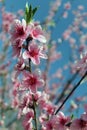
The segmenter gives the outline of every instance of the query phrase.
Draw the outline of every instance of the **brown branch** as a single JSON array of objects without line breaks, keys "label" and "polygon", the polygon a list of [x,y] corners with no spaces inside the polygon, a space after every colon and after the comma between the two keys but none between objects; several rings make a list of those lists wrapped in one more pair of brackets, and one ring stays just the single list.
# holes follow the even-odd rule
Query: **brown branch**
[{"label": "brown branch", "polygon": [[55,115],[59,112],[62,107],[66,102],[72,94],[78,87],[82,81],[87,75],[87,70],[86,72],[80,80],[74,87],[72,90],[65,99],[58,109],[56,110]]},{"label": "brown branch", "polygon": [[78,75],[78,71],[70,78],[72,79],[69,79],[67,83],[63,89],[61,94],[56,101],[55,104],[59,104],[57,103],[61,101],[59,100],[62,100],[64,97],[66,92],[70,85],[76,77]]}]

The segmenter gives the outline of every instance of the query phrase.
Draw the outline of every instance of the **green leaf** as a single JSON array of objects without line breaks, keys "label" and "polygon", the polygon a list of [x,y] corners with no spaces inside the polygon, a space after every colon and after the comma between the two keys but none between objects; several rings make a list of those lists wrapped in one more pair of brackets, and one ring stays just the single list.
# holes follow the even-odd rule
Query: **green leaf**
[{"label": "green leaf", "polygon": [[28,2],[26,3],[25,12],[28,13],[29,11],[29,9]]},{"label": "green leaf", "polygon": [[71,119],[74,119],[74,114],[72,114],[71,117]]},{"label": "green leaf", "polygon": [[33,17],[38,9],[38,7],[35,7],[32,12],[33,12]]},{"label": "green leaf", "polygon": [[29,6],[27,2],[25,8],[25,19],[28,25],[30,22],[33,18],[33,17],[35,14],[38,8],[36,6],[33,10],[32,5]]}]

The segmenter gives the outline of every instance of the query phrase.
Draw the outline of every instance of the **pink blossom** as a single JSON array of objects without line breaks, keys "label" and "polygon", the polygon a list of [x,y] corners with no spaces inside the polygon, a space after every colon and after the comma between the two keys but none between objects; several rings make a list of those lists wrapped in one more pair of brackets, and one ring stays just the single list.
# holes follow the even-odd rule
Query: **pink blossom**
[{"label": "pink blossom", "polygon": [[23,128],[24,126],[25,130],[32,130],[32,126],[33,128],[32,123],[33,122],[31,122],[34,117],[34,113],[33,110],[30,110],[25,116],[23,123]]},{"label": "pink blossom", "polygon": [[44,92],[43,92],[39,98],[38,102],[37,102],[41,110],[43,110],[45,108],[46,104],[47,102],[48,104],[49,95]]},{"label": "pink blossom", "polygon": [[50,119],[50,121],[45,122],[43,126],[42,125],[42,130],[55,130],[53,127],[54,121],[53,123]]},{"label": "pink blossom", "polygon": [[21,84],[23,84],[25,88],[29,89],[32,93],[36,93],[38,87],[42,87],[44,84],[44,82],[40,75],[39,75],[34,72],[35,73],[31,73],[27,72],[29,73],[25,72],[24,75],[23,83]]},{"label": "pink blossom", "polygon": [[0,71],[3,70],[5,70],[11,63],[11,61],[8,61],[8,62],[2,65],[0,65]]},{"label": "pink blossom", "polygon": [[25,70],[25,64],[23,59],[22,58],[21,56],[18,60],[18,61],[14,68],[15,70],[12,75],[12,81],[15,82],[17,81],[17,76],[18,78],[19,74]]},{"label": "pink blossom", "polygon": [[71,7],[71,6],[70,2],[68,2],[64,5],[65,9],[69,10]]},{"label": "pink blossom", "polygon": [[67,130],[67,128],[66,124],[70,122],[70,117],[66,117],[62,112],[59,112],[58,116],[57,114],[57,122],[55,126],[56,130],[58,129],[59,130]]},{"label": "pink blossom", "polygon": [[20,39],[24,41],[24,39],[25,41],[28,36],[29,34],[28,26],[27,28],[26,22],[23,18],[22,21],[22,23],[20,20],[16,19],[13,24],[13,26],[11,32],[11,40],[12,42],[18,39]]},{"label": "pink blossom", "polygon": [[40,25],[38,25],[31,23],[31,25],[29,25],[30,30],[29,28],[30,33],[30,37],[32,37],[34,39],[39,41],[43,43],[46,43],[46,39],[43,34],[43,31]]},{"label": "pink blossom", "polygon": [[67,18],[68,16],[68,12],[66,10],[63,14],[63,18]]},{"label": "pink blossom", "polygon": [[83,120],[80,118],[81,119],[77,119],[73,120],[73,121],[70,127],[70,130],[87,130],[87,122]]},{"label": "pink blossom", "polygon": [[23,58],[25,59],[29,59],[30,58],[33,63],[37,65],[40,63],[40,57],[43,58],[47,59],[45,58],[47,58],[46,53],[45,55],[42,51],[42,49],[43,48],[39,47],[38,46],[35,42],[31,42],[28,46],[28,50],[23,53]]},{"label": "pink blossom", "polygon": [[12,108],[18,108],[19,102],[19,101],[18,97],[15,97],[12,101]]},{"label": "pink blossom", "polygon": [[60,59],[61,57],[61,52],[57,52],[56,47],[57,49],[56,43],[53,43],[52,47],[50,49],[50,55],[49,60],[52,62]]},{"label": "pink blossom", "polygon": [[23,111],[24,108],[28,107],[30,99],[29,98],[29,94],[25,94],[23,98],[21,104],[20,102],[19,108]]},{"label": "pink blossom", "polygon": [[24,60],[20,57],[18,60],[18,62],[15,67],[15,71],[16,70],[22,71],[24,69],[25,65]]},{"label": "pink blossom", "polygon": [[7,12],[6,13],[3,7],[2,12],[2,21],[3,19],[2,25],[3,31],[5,31],[7,33],[10,31],[12,23],[16,17],[13,13]]},{"label": "pink blossom", "polygon": [[15,56],[19,57],[21,55],[22,47],[23,42],[19,39],[18,38],[15,42],[15,43],[12,44],[13,52],[13,56]]},{"label": "pink blossom", "polygon": [[63,34],[63,38],[64,40],[68,40],[70,36],[71,32],[70,30],[66,30]]},{"label": "pink blossom", "polygon": [[[53,115],[49,120],[46,120],[43,116],[42,125],[42,130],[67,130],[68,127],[65,126],[65,123],[67,123],[68,119],[64,117],[60,117],[60,119],[59,121],[57,115]],[[61,115],[60,114],[60,116],[61,116]],[[64,116],[64,115],[63,114],[63,116]],[[44,121],[44,119],[45,119],[45,120]]]},{"label": "pink blossom", "polygon": [[87,124],[87,113],[85,112],[81,115],[81,119],[85,121],[86,121]]},{"label": "pink blossom", "polygon": [[84,6],[83,5],[79,5],[78,8],[80,10],[84,10]]},{"label": "pink blossom", "polygon": [[16,73],[15,71],[15,77],[19,77],[18,76],[22,71],[23,73],[24,68],[25,70],[25,65],[24,61],[22,57],[21,56],[18,60],[17,64],[15,65],[15,69]]},{"label": "pink blossom", "polygon": [[57,117],[58,116],[54,115],[48,120],[45,118],[47,118],[46,115],[40,115],[43,117],[39,117],[43,119],[41,119],[42,129],[43,130],[60,130],[57,128],[58,129],[55,128],[57,121]]},{"label": "pink blossom", "polygon": [[13,80],[13,88],[14,86],[13,90],[13,94],[15,97],[17,93],[17,89],[18,90],[20,86],[20,82],[15,78]]},{"label": "pink blossom", "polygon": [[62,69],[60,67],[53,76],[54,78],[63,79]]},{"label": "pink blossom", "polygon": [[41,124],[45,122],[43,121],[47,121],[48,118],[46,113],[41,113],[40,117],[39,115],[39,120]]},{"label": "pink blossom", "polygon": [[23,121],[23,124],[24,130],[32,130],[33,128],[32,122],[30,123],[29,121],[29,123],[25,121]]},{"label": "pink blossom", "polygon": [[44,107],[44,111],[45,109],[47,113],[52,115],[53,114],[55,110],[55,106],[50,103],[46,103]]}]

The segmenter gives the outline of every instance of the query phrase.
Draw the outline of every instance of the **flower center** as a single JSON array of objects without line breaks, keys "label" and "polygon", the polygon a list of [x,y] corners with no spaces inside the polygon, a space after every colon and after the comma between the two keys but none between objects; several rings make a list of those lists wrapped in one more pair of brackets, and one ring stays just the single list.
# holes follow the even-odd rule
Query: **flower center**
[{"label": "flower center", "polygon": [[23,36],[25,33],[23,29],[23,27],[19,27],[21,28],[18,28],[17,32],[19,36]]},{"label": "flower center", "polygon": [[62,118],[60,121],[61,124],[64,125],[65,125],[67,120]]},{"label": "flower center", "polygon": [[38,51],[34,50],[33,49],[30,53],[31,56],[33,57],[38,55]]},{"label": "flower center", "polygon": [[30,85],[32,85],[36,84],[36,78],[32,77],[30,77],[29,82]]}]

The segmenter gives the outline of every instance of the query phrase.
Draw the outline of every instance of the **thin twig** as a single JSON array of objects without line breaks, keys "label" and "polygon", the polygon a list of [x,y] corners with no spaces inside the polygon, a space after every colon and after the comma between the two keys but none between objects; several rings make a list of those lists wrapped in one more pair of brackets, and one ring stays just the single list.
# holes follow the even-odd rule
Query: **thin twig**
[{"label": "thin twig", "polygon": [[87,70],[86,72],[80,80],[74,87],[72,90],[65,99],[58,109],[56,110],[55,115],[59,112],[62,107],[66,102],[72,94],[77,88],[85,77],[87,76]]},{"label": "thin twig", "polygon": [[64,98],[66,91],[69,87],[70,85],[76,77],[78,75],[78,71],[70,78],[72,79],[69,79],[67,83],[63,89],[61,94],[57,99],[55,102],[55,104],[59,104],[57,103],[61,101],[59,100],[62,100]]}]

